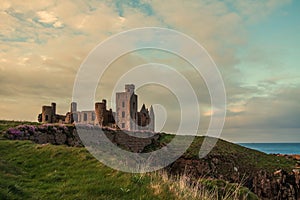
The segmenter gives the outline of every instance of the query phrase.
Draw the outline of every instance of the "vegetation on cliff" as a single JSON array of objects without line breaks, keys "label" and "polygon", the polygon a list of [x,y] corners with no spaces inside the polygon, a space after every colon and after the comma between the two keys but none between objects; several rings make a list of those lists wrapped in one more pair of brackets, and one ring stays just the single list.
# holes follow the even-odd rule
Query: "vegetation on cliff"
[{"label": "vegetation on cliff", "polygon": [[[33,197],[37,199],[131,199],[258,199],[250,190],[262,197],[270,198],[275,195],[287,194],[295,197],[295,184],[286,179],[282,185],[282,176],[277,179],[273,175],[274,171],[280,169],[287,171],[291,171],[295,165],[295,160],[263,153],[221,140],[219,140],[214,148],[206,157],[199,159],[198,155],[200,147],[203,142],[204,137],[196,137],[187,152],[163,171],[145,174],[131,174],[115,171],[101,164],[84,148],[78,148],[76,132],[73,126],[50,125],[39,125],[32,123],[25,125],[21,122],[12,122],[0,121],[0,129],[5,133],[0,142],[0,199],[27,199]],[[161,132],[152,139],[145,141],[141,139],[141,144],[136,145],[137,140],[127,136],[123,133],[110,130],[106,130],[106,134],[121,148],[138,152],[149,152],[167,145],[174,136]],[[35,144],[29,141],[19,141],[24,139],[33,141],[41,144]],[[278,186],[279,190],[275,190]]]},{"label": "vegetation on cliff", "polygon": [[233,185],[224,182],[224,186],[232,190],[218,194],[218,188],[209,188],[210,184],[205,183],[202,187],[191,185],[186,176],[172,177],[165,172],[156,172],[145,174],[133,174],[120,172],[109,168],[103,165],[94,158],[89,153],[85,148],[69,147],[63,145],[35,144],[30,141],[6,140],[1,138],[0,143],[0,199],[132,199],[209,199],[233,199],[237,196],[249,196],[244,199],[257,199],[256,196],[247,189],[237,185]]}]

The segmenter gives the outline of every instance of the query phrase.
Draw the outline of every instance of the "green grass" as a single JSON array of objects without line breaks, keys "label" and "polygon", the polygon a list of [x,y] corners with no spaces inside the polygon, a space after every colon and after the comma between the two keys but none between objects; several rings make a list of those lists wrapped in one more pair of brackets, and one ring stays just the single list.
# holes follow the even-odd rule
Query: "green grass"
[{"label": "green grass", "polygon": [[62,146],[46,145],[38,145],[28,141],[16,141],[0,140],[0,199],[132,199],[176,199],[172,197],[172,193],[167,190],[161,193],[155,195],[150,186],[151,176],[141,176],[133,174],[119,172],[104,166],[90,155],[86,149]]},{"label": "green grass", "polygon": [[[208,155],[214,157],[219,157],[224,161],[228,160],[233,162],[238,167],[244,171],[251,171],[254,169],[263,169],[267,171],[272,172],[279,169],[283,169],[287,171],[291,171],[296,165],[296,161],[291,159],[287,159],[284,157],[280,157],[244,147],[237,144],[235,144],[219,139],[217,143],[212,150]],[[204,138],[202,137],[197,137],[193,142],[187,151],[185,156],[189,158],[195,158],[198,156],[199,150]]]},{"label": "green grass", "polygon": [[[103,165],[93,157],[89,153],[85,148],[68,147],[63,145],[57,146],[48,144],[44,145],[35,144],[29,141],[5,140],[0,140],[0,199],[126,199],[132,200],[137,199],[171,199],[205,199],[209,200],[218,199],[224,199],[216,195],[216,190],[207,190],[208,186],[207,181],[203,186],[199,188],[189,184],[188,177],[184,175],[175,179],[168,176],[166,172],[156,172],[145,174],[133,174],[120,172],[107,167]],[[238,187],[238,190],[229,191],[231,197],[241,192],[249,194],[246,199],[257,199],[257,197],[246,188]],[[228,199],[241,199],[239,198],[225,198]],[[216,184],[209,184],[214,185],[219,186]]]},{"label": "green grass", "polygon": [[[224,164],[228,163],[231,168],[232,164],[233,164],[240,169],[242,173],[245,172],[245,176],[249,172],[256,170],[262,169],[267,171],[272,172],[279,169],[283,169],[287,171],[291,171],[296,165],[296,161],[292,159],[288,159],[284,157],[279,157],[274,155],[268,154],[255,150],[251,149],[219,139],[216,144],[212,149],[207,156],[203,158],[205,160],[209,162],[211,161],[211,158],[218,158],[223,166],[224,173],[228,172],[228,170]],[[205,138],[201,136],[199,137],[195,137],[192,143],[183,156],[186,159],[199,159],[199,154],[200,148]],[[168,143],[172,140],[174,136],[169,134],[162,134],[157,143],[149,145],[145,148],[145,152],[150,152],[161,148],[162,144],[166,145]],[[184,137],[190,137],[188,136],[180,136],[183,137],[182,142],[184,139]],[[178,145],[181,145],[179,139]]]},{"label": "green grass", "polygon": [[176,195],[177,199],[197,200],[201,199],[202,200],[258,200],[259,198],[247,188],[243,187],[241,183],[230,183],[223,180],[211,179],[203,179],[201,178],[196,181],[192,181],[190,176],[186,174],[176,175],[170,175],[165,171],[159,171],[157,174],[160,178],[158,183],[153,183],[154,188],[163,190],[163,188],[167,188],[167,189],[172,191]]},{"label": "green grass", "polygon": [[[126,199],[191,199],[190,194],[194,193],[195,188],[190,188],[186,182],[183,190],[181,186],[173,183],[173,178],[166,178],[167,181],[162,181],[162,174],[152,173],[145,175],[133,174],[116,171],[103,165],[98,161],[84,148],[49,145],[41,145],[35,144],[29,141],[13,141],[2,138],[0,133],[0,199]],[[212,157],[220,160],[221,167],[219,169],[218,173],[227,174],[232,170],[233,163],[238,168],[242,175],[252,171],[254,169],[263,169],[272,172],[278,169],[283,169],[290,171],[295,165],[295,161],[281,157],[270,155],[227,142],[223,140],[218,140],[217,144],[205,159],[208,159],[204,162],[211,162]],[[197,159],[200,147],[203,141],[204,137],[196,137],[188,150],[183,156],[187,159]],[[144,152],[148,152],[160,148],[170,142],[175,136],[163,133],[157,142],[146,147]],[[26,122],[6,121],[1,120],[0,123],[0,132],[21,124],[39,124],[34,122],[30,123]],[[207,185],[203,188],[218,187],[219,180],[207,181],[202,179],[202,184]],[[202,190],[201,193],[211,195],[211,191]],[[249,192],[248,188],[239,188],[243,191]],[[256,199],[255,195],[251,193],[251,199]],[[182,178],[174,180],[181,180]]]},{"label": "green grass", "polygon": [[37,125],[41,123],[36,122],[20,121],[4,120],[0,120],[0,132],[7,130],[9,128],[24,124],[31,125]]}]

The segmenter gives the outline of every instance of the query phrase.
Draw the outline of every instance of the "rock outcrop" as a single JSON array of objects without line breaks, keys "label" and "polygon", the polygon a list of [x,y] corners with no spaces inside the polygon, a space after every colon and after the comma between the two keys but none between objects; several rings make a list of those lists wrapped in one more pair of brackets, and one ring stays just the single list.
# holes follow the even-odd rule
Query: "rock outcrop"
[{"label": "rock outcrop", "polygon": [[300,183],[299,185],[300,176],[299,169],[295,169],[290,172],[283,170],[278,170],[273,173],[263,169],[257,169],[253,167],[244,167],[238,164],[238,159],[233,156],[231,158],[213,155],[209,155],[202,159],[194,159],[186,158],[184,155],[168,167],[169,172],[173,174],[178,174],[185,173],[189,174],[196,179],[203,178],[222,179],[230,182],[241,183],[248,188],[263,200],[300,200]]},{"label": "rock outcrop", "polygon": [[83,146],[74,126],[60,125],[51,125],[43,124],[45,125],[40,125],[36,126],[32,125],[20,125],[14,128],[10,128],[4,133],[4,137],[14,140],[30,140],[36,143],[40,144],[44,144],[48,143],[56,145],[66,145],[70,146],[81,147]]}]

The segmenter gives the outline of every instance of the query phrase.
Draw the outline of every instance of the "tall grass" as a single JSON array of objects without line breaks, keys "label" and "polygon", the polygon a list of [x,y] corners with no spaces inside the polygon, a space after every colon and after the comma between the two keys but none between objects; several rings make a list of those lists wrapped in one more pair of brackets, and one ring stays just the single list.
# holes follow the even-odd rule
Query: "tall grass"
[{"label": "tall grass", "polygon": [[151,175],[157,178],[152,179],[151,183],[151,187],[156,195],[166,190],[170,190],[174,196],[178,199],[187,200],[234,200],[253,200],[259,198],[251,192],[246,188],[242,186],[242,183],[236,184],[228,183],[224,181],[219,180],[215,180],[199,179],[196,181],[191,180],[190,176],[185,173],[178,175],[173,176],[168,174],[166,171],[159,171]]}]

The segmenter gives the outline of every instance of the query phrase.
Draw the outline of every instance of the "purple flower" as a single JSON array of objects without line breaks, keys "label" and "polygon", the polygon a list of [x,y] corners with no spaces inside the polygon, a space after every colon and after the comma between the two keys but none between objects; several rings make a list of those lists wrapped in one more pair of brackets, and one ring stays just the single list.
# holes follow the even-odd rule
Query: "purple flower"
[{"label": "purple flower", "polygon": [[27,126],[29,131],[34,132],[36,129],[36,127],[32,125],[29,125]]},{"label": "purple flower", "polygon": [[8,134],[15,135],[13,136],[18,136],[22,135],[22,133],[19,129],[15,128],[9,128],[8,130]]},{"label": "purple flower", "polygon": [[37,128],[33,125],[20,125],[16,127],[18,129],[23,131],[27,130],[31,132],[34,132],[36,129]]}]

